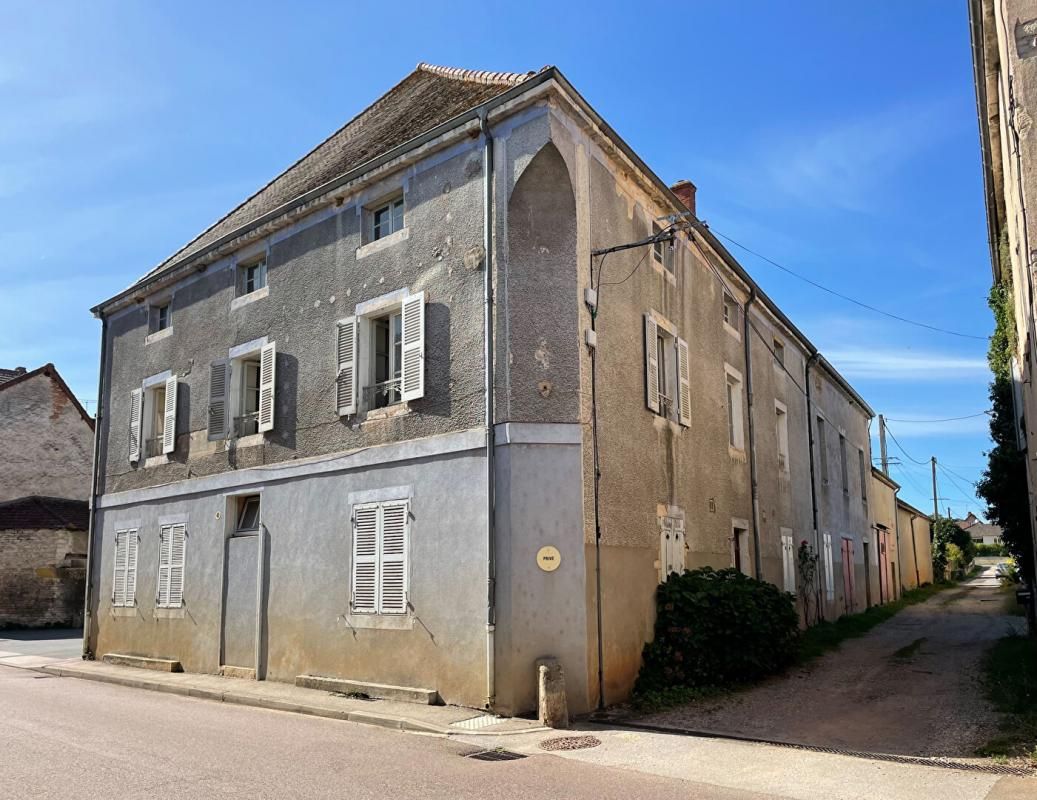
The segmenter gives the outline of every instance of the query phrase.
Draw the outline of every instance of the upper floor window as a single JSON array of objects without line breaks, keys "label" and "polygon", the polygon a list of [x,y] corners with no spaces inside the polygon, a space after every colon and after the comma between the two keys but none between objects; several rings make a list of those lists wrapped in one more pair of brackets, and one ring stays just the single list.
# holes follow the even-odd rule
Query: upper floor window
[{"label": "upper floor window", "polygon": [[735,336],[740,338],[740,334],[738,330],[738,315],[739,307],[737,302],[733,296],[724,290],[722,302],[722,316],[724,325],[727,330]]},{"label": "upper floor window", "polygon": [[744,438],[742,400],[742,382],[741,375],[731,368],[726,367],[726,403],[728,412],[729,446],[737,450],[744,450]]},{"label": "upper floor window", "polygon": [[675,419],[682,425],[690,425],[690,407],[691,403],[689,350],[686,342],[667,329],[668,323],[655,318],[652,313],[644,313],[645,337],[645,354],[646,406],[657,414],[670,419]]},{"label": "upper floor window", "polygon": [[404,200],[402,194],[385,203],[371,210],[371,230],[370,241],[376,241],[402,229],[404,225]]},{"label": "upper floor window", "polygon": [[867,488],[868,472],[866,458],[863,449],[858,449],[858,455],[860,480],[862,501],[863,506],[866,508],[868,503],[868,493]]},{"label": "upper floor window", "polygon": [[239,265],[238,272],[238,296],[245,296],[264,288],[267,284],[267,262],[265,257],[258,260]]},{"label": "upper floor window", "polygon": [[156,333],[170,327],[171,321],[171,304],[168,302],[161,304],[152,305],[150,311],[150,333]]},{"label": "upper floor window", "polygon": [[276,343],[260,339],[231,349],[229,358],[210,363],[209,383],[208,436],[210,440],[232,437],[245,437],[273,430],[275,414],[275,391]]},{"label": "upper floor window", "polygon": [[849,490],[848,468],[847,449],[846,439],[844,435],[840,434],[839,440],[840,452],[840,470],[843,494],[848,494]]},{"label": "upper floor window", "polygon": [[819,470],[821,474],[822,485],[826,487],[829,483],[828,470],[828,457],[826,437],[826,430],[824,420],[821,416],[817,416],[816,421],[818,450],[819,454]]},{"label": "upper floor window", "polygon": [[[674,270],[674,256],[673,241],[656,241],[653,245],[653,258],[655,262],[663,266],[666,271],[672,274]],[[653,235],[657,236],[663,232],[663,228],[657,223],[653,223]]]},{"label": "upper floor window", "polygon": [[773,339],[773,351],[775,360],[779,365],[784,366],[785,364],[785,345],[778,339]]},{"label": "upper floor window", "polygon": [[176,375],[167,377],[167,372],[144,380],[141,386],[131,391],[128,423],[129,461],[134,462],[171,453],[175,450],[176,442],[177,395],[178,381]]},{"label": "upper floor window", "polygon": [[780,471],[785,472],[789,472],[789,443],[788,420],[787,408],[778,401],[775,401],[775,413],[776,431],[778,463]]}]

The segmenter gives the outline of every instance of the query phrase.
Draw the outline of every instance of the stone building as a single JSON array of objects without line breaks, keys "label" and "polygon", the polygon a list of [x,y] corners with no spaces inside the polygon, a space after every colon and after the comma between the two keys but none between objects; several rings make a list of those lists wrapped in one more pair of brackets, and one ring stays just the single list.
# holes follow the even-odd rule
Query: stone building
[{"label": "stone building", "polygon": [[[119,653],[176,659],[188,670],[304,682],[320,677],[415,688],[417,695],[511,714],[535,708],[537,658],[559,658],[574,714],[627,697],[654,621],[654,589],[669,571],[702,565],[739,568],[816,603],[829,618],[862,604],[872,410],[696,217],[693,185],[663,183],[553,67],[526,74],[480,72],[421,65],[388,93],[252,197],[126,290],[95,307],[103,332],[97,507],[91,551],[87,638],[92,655]],[[798,586],[795,551],[803,541],[821,555],[821,579],[816,587]]]},{"label": "stone building", "polygon": [[51,363],[30,372],[24,368],[0,369],[0,528],[0,627],[71,626],[82,622],[88,510],[87,498],[90,492],[93,422]]}]

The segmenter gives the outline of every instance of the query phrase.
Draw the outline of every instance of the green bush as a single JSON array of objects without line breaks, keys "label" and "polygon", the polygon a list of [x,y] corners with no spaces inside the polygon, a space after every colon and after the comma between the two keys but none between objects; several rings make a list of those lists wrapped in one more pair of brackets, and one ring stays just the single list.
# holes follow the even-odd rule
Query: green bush
[{"label": "green bush", "polygon": [[976,556],[996,557],[1000,556],[1002,557],[1010,555],[1007,549],[1004,545],[976,543],[975,549]]},{"label": "green bush", "polygon": [[799,636],[798,617],[793,597],[772,585],[746,576],[734,569],[716,570],[706,567],[679,575],[674,572],[657,590],[657,617],[654,640],[643,648],[643,665],[633,692],[642,696],[681,687],[728,687],[750,682],[783,669],[795,660]]}]

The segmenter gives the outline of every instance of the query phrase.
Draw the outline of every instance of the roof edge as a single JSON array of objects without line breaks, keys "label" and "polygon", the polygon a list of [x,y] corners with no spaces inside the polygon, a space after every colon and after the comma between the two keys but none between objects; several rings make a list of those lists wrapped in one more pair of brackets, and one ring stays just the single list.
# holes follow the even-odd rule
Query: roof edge
[{"label": "roof edge", "polygon": [[430,64],[426,62],[419,62],[415,69],[442,77],[492,85],[504,83],[516,85],[537,74],[534,70],[527,73],[517,73],[501,71],[494,71],[476,70],[442,66]]},{"label": "roof edge", "polygon": [[94,420],[83,407],[80,402],[62,378],[52,361],[42,366],[11,379],[0,384],[0,391],[4,391],[13,385],[19,384],[42,374],[54,380],[68,397],[92,430],[94,429]]},{"label": "roof edge", "polygon": [[897,500],[897,506],[909,511],[914,514],[931,522],[932,516],[922,511],[913,505],[898,497]]}]

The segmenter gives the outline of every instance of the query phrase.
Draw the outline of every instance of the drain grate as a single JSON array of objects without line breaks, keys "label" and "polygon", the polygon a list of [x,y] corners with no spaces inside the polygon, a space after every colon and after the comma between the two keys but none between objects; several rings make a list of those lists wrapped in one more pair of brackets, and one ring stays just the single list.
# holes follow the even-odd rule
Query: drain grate
[{"label": "drain grate", "polygon": [[477,730],[500,722],[503,718],[492,715],[480,715],[475,717],[470,718],[451,723],[450,727],[468,730]]},{"label": "drain grate", "polygon": [[498,748],[494,749],[484,750],[463,754],[462,757],[473,760],[491,762],[511,761],[525,759],[527,756],[523,754]]},{"label": "drain grate", "polygon": [[546,751],[567,751],[591,748],[601,745],[601,740],[593,736],[586,735],[584,736],[569,736],[557,737],[540,742],[539,747]]}]

